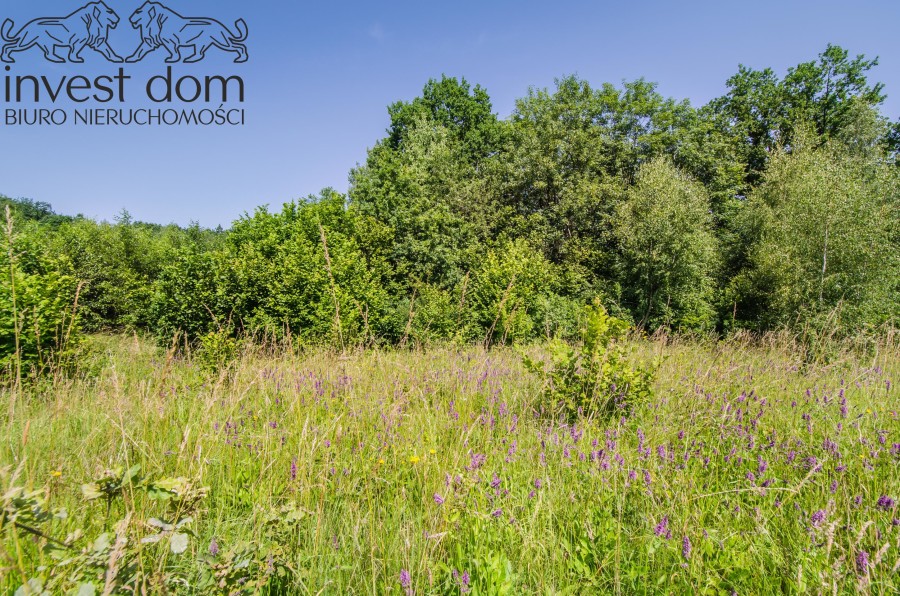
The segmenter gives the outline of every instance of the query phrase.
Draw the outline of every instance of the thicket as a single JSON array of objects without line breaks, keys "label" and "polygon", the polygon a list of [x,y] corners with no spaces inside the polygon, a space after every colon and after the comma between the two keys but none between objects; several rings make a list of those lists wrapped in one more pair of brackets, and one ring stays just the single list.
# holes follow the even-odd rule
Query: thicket
[{"label": "thicket", "polygon": [[227,230],[145,224],[124,213],[112,223],[59,215],[43,202],[2,199],[11,211],[0,262],[0,362],[9,374],[23,362],[26,375],[52,364],[79,333],[122,328],[153,334],[166,344],[222,344],[223,338],[259,334],[300,343],[348,347],[381,344],[406,346],[441,341],[492,344],[577,337],[587,306],[598,297],[610,314],[646,330],[715,332],[782,329],[851,335],[894,324],[900,311],[900,235],[898,221],[900,125],[880,115],[884,86],[868,81],[874,61],[831,45],[815,60],[789,69],[785,76],[741,66],[722,96],[701,107],[664,97],[645,80],[595,87],[571,75],[558,80],[553,90],[530,90],[507,120],[496,117],[485,89],[450,77],[429,81],[419,98],[389,106],[390,127],[355,170],[346,196],[329,189],[274,210],[262,207],[241,217]]}]

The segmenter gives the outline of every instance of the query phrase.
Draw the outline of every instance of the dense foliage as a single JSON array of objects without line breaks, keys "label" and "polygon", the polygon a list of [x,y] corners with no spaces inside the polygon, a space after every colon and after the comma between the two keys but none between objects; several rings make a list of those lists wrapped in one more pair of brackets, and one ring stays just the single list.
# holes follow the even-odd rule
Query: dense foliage
[{"label": "dense foliage", "polygon": [[[728,81],[726,94],[699,108],[664,96],[645,80],[595,87],[573,76],[560,79],[553,90],[530,89],[507,120],[496,117],[485,89],[448,77],[430,81],[419,98],[389,106],[389,130],[352,174],[347,196],[328,190],[272,211],[264,207],[237,220],[228,231],[144,224],[123,213],[113,224],[57,215],[46,203],[7,199],[13,222],[2,264],[0,363],[15,354],[40,367],[42,347],[61,339],[60,324],[78,307],[72,330],[124,329],[149,332],[166,344],[186,345],[212,333],[237,336],[262,334],[299,343],[337,346],[408,345],[447,341],[493,344],[575,336],[584,306],[599,297],[611,314],[647,330],[709,331],[791,329],[850,335],[895,322],[900,310],[898,222],[900,125],[880,115],[884,86],[867,78],[877,61],[830,46],[817,59],[789,69],[786,75],[743,67]],[[20,287],[15,316],[11,288]]]}]

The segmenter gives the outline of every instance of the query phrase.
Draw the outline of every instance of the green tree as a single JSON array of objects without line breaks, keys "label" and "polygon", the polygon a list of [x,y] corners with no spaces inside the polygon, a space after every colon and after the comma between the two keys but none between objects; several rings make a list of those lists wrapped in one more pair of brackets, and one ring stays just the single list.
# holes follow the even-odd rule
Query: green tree
[{"label": "green tree", "polygon": [[668,158],[659,158],[641,167],[636,184],[616,210],[615,234],[622,254],[625,298],[640,326],[651,328],[666,326],[682,329],[709,330],[715,322],[715,276],[718,263],[718,246],[713,230],[709,199],[703,187],[676,169]]},{"label": "green tree", "polygon": [[878,63],[877,58],[869,60],[862,55],[850,60],[848,52],[838,46],[829,45],[816,61],[805,62],[789,69],[784,79],[780,79],[771,68],[757,70],[741,65],[737,74],[727,81],[728,93],[710,103],[711,109],[730,121],[733,140],[746,169],[744,194],[761,182],[771,154],[780,146],[789,149],[792,144],[795,125],[801,122],[813,122],[817,134],[824,138],[836,136],[852,121],[855,102],[862,102],[875,108],[884,102],[883,83],[869,83],[868,74]]},{"label": "green tree", "polygon": [[744,316],[752,326],[823,327],[830,322],[845,331],[895,319],[899,313],[900,253],[898,249],[898,208],[900,196],[900,176],[883,159],[857,155],[838,143],[815,147],[809,134],[799,137],[792,153],[778,152],[773,159],[764,183],[752,198],[745,225],[757,240],[751,250],[751,268],[736,280],[736,287],[743,300]]}]

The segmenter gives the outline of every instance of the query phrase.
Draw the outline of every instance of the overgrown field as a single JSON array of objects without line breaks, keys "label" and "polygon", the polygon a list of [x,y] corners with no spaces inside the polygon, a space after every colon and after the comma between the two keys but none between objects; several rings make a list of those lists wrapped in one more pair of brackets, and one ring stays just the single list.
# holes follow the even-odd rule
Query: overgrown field
[{"label": "overgrown field", "polygon": [[[93,337],[103,355],[94,374],[19,395],[13,425],[2,425],[3,507],[0,591],[10,593],[26,582],[49,593],[175,592],[180,593],[421,594],[694,593],[896,593],[900,588],[900,424],[897,417],[900,346],[894,337],[861,354],[832,354],[827,365],[803,360],[787,342],[634,340],[635,359],[663,358],[654,383],[654,397],[626,416],[564,423],[539,412],[540,380],[522,366],[522,350],[443,347],[426,351],[367,351],[348,355],[248,347],[226,371],[213,376],[188,357],[176,356],[133,337]],[[531,358],[547,358],[542,347],[526,349]]]}]

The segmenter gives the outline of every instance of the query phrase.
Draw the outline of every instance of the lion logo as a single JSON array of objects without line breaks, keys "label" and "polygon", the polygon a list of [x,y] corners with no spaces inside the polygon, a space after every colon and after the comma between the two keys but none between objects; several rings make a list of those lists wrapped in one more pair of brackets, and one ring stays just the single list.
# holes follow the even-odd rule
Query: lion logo
[{"label": "lion logo", "polygon": [[137,62],[141,60],[149,53],[162,46],[168,54],[165,63],[176,63],[182,61],[181,48],[192,46],[194,50],[193,54],[183,59],[184,63],[194,63],[203,60],[208,49],[214,46],[222,50],[238,54],[233,62],[240,63],[248,61],[248,51],[243,42],[247,39],[248,33],[247,25],[242,18],[234,23],[239,35],[234,35],[227,27],[215,19],[184,17],[160,3],[147,1],[131,15],[130,22],[135,29],[139,29],[142,41],[139,47],[126,61]]},{"label": "lion logo", "polygon": [[89,3],[66,17],[54,18],[40,18],[30,21],[16,35],[10,35],[15,23],[7,18],[0,28],[0,35],[5,43],[0,51],[0,61],[14,63],[13,52],[21,52],[37,46],[42,50],[46,59],[55,63],[63,63],[67,60],[56,54],[56,47],[68,48],[68,62],[78,63],[84,62],[80,55],[85,48],[89,47],[98,52],[111,62],[123,62],[123,59],[112,50],[107,41],[108,29],[115,29],[119,21],[119,16],[102,1]]}]

